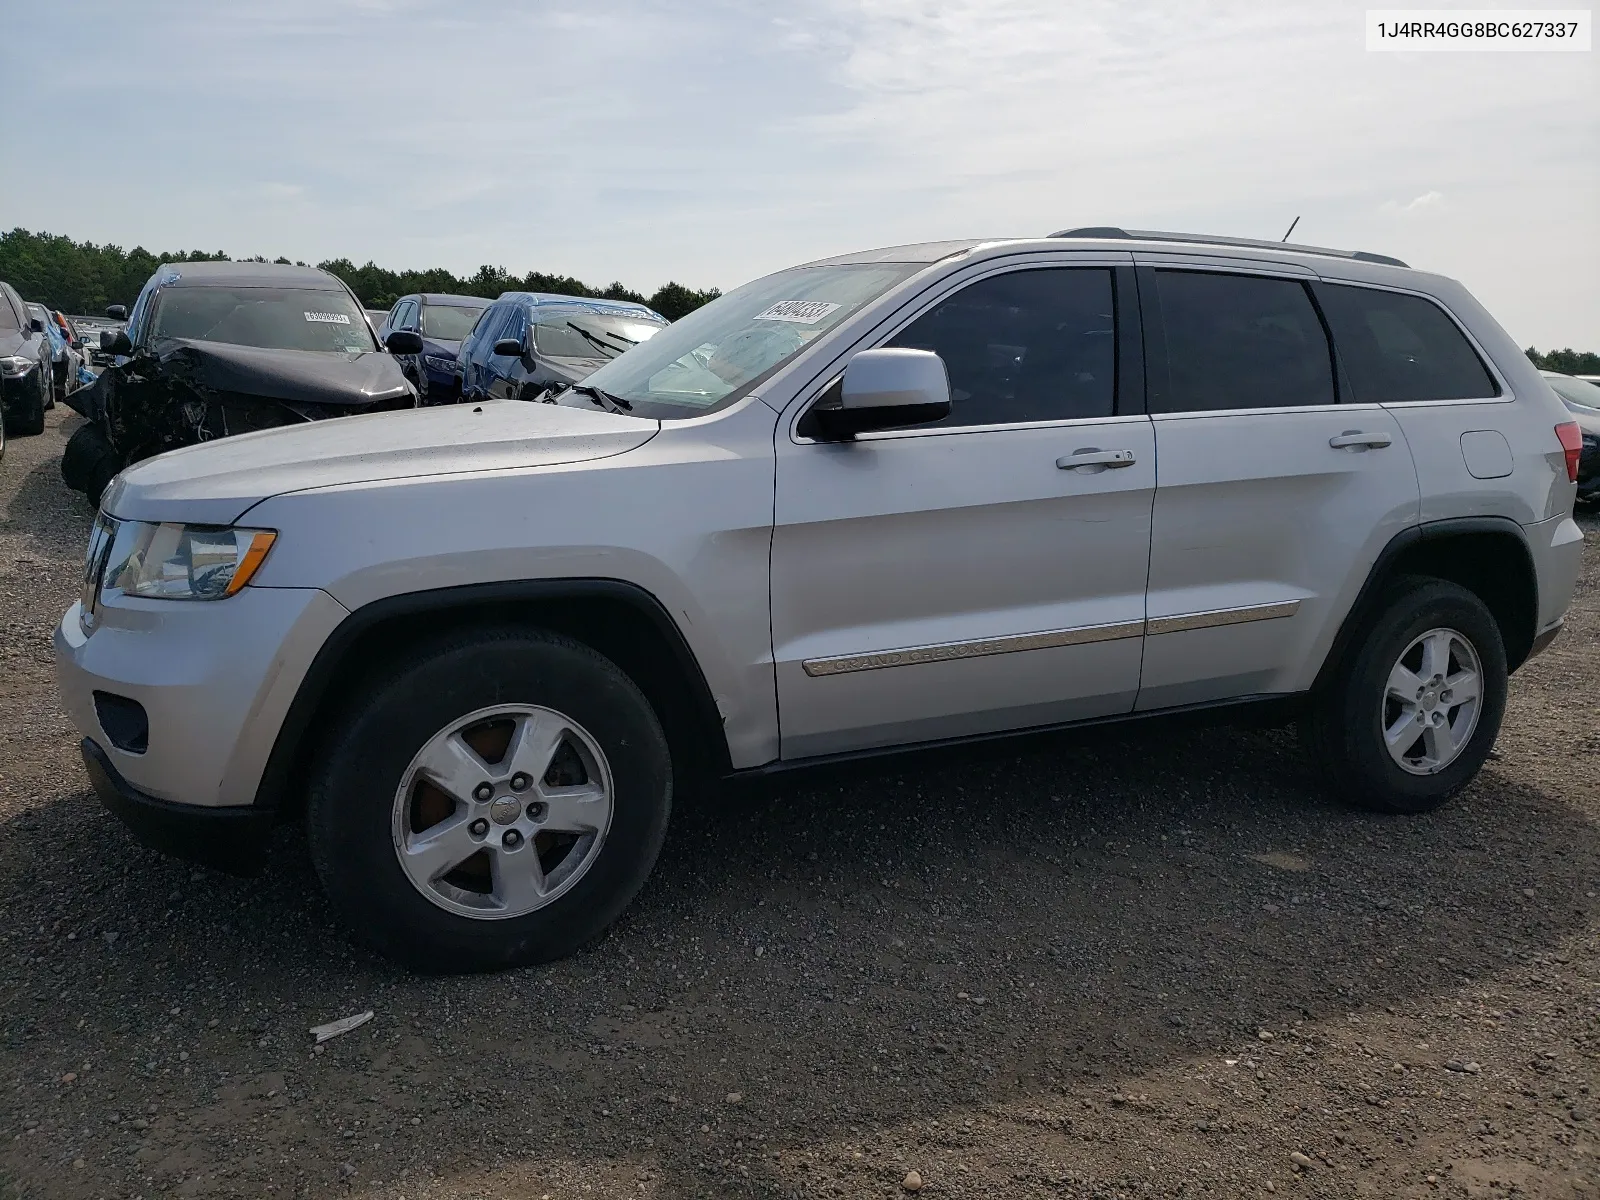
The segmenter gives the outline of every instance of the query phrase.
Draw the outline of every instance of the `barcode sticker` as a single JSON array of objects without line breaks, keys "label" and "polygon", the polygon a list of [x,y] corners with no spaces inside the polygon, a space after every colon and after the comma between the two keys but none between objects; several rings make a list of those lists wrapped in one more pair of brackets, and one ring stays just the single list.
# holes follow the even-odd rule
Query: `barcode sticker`
[{"label": "barcode sticker", "polygon": [[838,303],[815,301],[790,300],[776,303],[762,312],[755,315],[751,320],[779,321],[809,325],[817,323],[841,307]]}]

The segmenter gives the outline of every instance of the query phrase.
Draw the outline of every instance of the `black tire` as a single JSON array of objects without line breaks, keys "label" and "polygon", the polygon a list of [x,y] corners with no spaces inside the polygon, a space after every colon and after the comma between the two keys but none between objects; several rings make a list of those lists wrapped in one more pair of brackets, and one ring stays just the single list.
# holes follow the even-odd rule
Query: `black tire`
[{"label": "black tire", "polygon": [[[1475,777],[1492,748],[1503,718],[1507,689],[1505,649],[1498,625],[1480,598],[1456,584],[1428,577],[1405,577],[1388,590],[1365,639],[1352,648],[1326,691],[1319,696],[1302,727],[1329,793],[1347,804],[1379,812],[1415,814],[1432,811],[1464,788]],[[1481,691],[1477,721],[1457,755],[1432,774],[1415,774],[1402,768],[1391,755],[1384,741],[1385,699],[1390,672],[1415,640],[1434,629],[1451,629],[1464,637],[1477,657]]]},{"label": "black tire", "polygon": [[38,374],[37,384],[29,396],[20,406],[10,424],[9,431],[13,436],[35,436],[43,433],[45,425],[45,414],[50,386],[45,366],[42,362],[37,368]]},{"label": "black tire", "polygon": [[111,444],[98,424],[88,421],[73,433],[64,447],[61,465],[62,480],[73,490],[82,491],[93,505],[97,507],[104,490],[122,467],[121,457]]},{"label": "black tire", "polygon": [[[419,972],[442,973],[496,970],[561,958],[600,935],[626,907],[649,876],[664,838],[671,805],[672,780],[668,747],[657,716],[635,684],[610,661],[578,642],[544,631],[500,628],[449,634],[377,673],[354,693],[334,721],[335,734],[315,754],[307,823],[312,860],[333,908],[355,939]],[[417,752],[449,724],[491,706],[516,702],[554,709],[585,727],[607,757],[613,788],[611,824],[590,866],[564,894],[529,913],[496,919],[458,915],[427,898],[402,869],[391,835],[396,793]]]}]

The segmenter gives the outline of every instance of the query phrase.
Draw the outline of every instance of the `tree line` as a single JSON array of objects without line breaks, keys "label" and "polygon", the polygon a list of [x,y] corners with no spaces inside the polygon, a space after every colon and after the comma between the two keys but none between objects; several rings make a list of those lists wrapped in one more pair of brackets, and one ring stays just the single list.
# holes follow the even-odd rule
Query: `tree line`
[{"label": "tree line", "polygon": [[[77,241],[62,235],[35,233],[19,227],[0,234],[0,278],[13,285],[24,298],[70,314],[97,315],[112,303],[131,306],[146,281],[162,262],[229,261],[230,255],[189,249],[154,254],[139,246],[127,251],[118,246]],[[533,271],[517,277],[501,267],[485,265],[467,278],[443,269],[392,271],[370,262],[358,267],[345,257],[314,264],[345,281],[366,308],[387,309],[402,295],[427,292],[495,297],[512,289],[643,302],[673,321],[722,294],[718,288],[696,290],[671,281],[647,296],[617,282],[595,289],[574,277]],[[243,261],[291,263],[291,259],[256,256]]]},{"label": "tree line", "polygon": [[1540,352],[1530,346],[1526,351],[1527,356],[1539,369],[1574,375],[1600,375],[1600,353],[1575,351],[1570,348]]},{"label": "tree line", "polygon": [[[139,246],[127,251],[117,246],[79,242],[61,235],[34,233],[19,227],[0,235],[0,278],[12,284],[23,297],[71,314],[98,315],[111,303],[131,306],[140,289],[162,262],[228,261],[228,254],[189,250],[154,254]],[[427,292],[497,297],[501,292],[514,290],[607,298],[642,302],[674,321],[720,295],[720,289],[696,290],[670,281],[648,296],[616,282],[596,289],[573,277],[532,271],[523,276],[514,276],[501,267],[484,265],[467,278],[443,269],[392,271],[370,262],[358,267],[345,257],[315,264],[344,281],[367,308],[388,309],[402,295]],[[1525,353],[1538,368],[1570,374],[1600,374],[1600,353],[1575,351],[1570,348],[1541,352],[1530,346]],[[289,265],[291,259],[280,257],[271,261]],[[246,261],[267,262],[259,255]]]}]

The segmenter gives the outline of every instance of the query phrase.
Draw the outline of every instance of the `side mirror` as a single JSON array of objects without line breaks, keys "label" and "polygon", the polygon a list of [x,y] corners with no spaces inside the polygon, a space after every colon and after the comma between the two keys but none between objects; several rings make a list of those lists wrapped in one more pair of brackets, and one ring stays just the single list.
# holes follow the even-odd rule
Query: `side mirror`
[{"label": "side mirror", "polygon": [[33,316],[29,321],[29,328],[34,333],[45,333],[45,322],[41,319]]},{"label": "side mirror", "polygon": [[393,330],[387,336],[384,344],[390,353],[398,355],[409,355],[420,354],[423,349],[423,341],[419,333],[407,330]]},{"label": "side mirror", "polygon": [[863,432],[938,421],[951,413],[949,383],[944,363],[936,353],[916,349],[884,348],[860,352],[849,361],[839,386],[838,407],[812,407],[797,430],[804,435],[828,441],[849,440]]},{"label": "side mirror", "polygon": [[106,317],[116,320],[126,320],[128,315],[126,307],[119,304],[109,306],[106,310]]},{"label": "side mirror", "polygon": [[100,335],[100,347],[103,352],[113,355],[126,356],[133,354],[133,347],[126,330],[115,330],[113,331],[102,331]]},{"label": "side mirror", "polygon": [[524,353],[524,343],[518,338],[501,338],[494,343],[493,352],[496,356],[521,357]]},{"label": "side mirror", "polygon": [[83,350],[83,344],[82,340],[78,338],[73,338],[70,343],[71,347],[75,350]]}]

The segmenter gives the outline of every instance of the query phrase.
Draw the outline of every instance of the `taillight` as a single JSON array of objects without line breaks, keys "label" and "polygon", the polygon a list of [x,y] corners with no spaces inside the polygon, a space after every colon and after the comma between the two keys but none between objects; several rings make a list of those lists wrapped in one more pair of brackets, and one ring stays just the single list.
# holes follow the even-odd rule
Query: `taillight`
[{"label": "taillight", "polygon": [[1580,459],[1583,445],[1581,429],[1576,422],[1567,422],[1555,426],[1555,432],[1564,452],[1569,482],[1575,483],[1578,479]]}]

